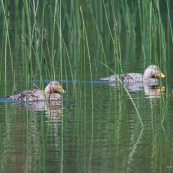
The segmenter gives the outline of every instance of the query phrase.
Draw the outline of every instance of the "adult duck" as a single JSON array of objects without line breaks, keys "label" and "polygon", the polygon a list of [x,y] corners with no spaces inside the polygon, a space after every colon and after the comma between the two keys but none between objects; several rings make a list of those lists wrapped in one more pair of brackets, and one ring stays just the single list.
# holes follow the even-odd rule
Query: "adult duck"
[{"label": "adult duck", "polygon": [[65,93],[65,91],[62,86],[61,86],[59,82],[55,81],[53,81],[51,82],[46,86],[45,90],[35,89],[33,89],[25,90],[15,95],[9,96],[10,99],[21,101],[35,101],[52,100],[61,100],[62,96],[58,92]]},{"label": "adult duck", "polygon": [[156,78],[160,77],[164,78],[165,76],[156,65],[152,65],[148,66],[144,72],[144,74],[138,73],[129,73],[117,75],[112,75],[109,77],[104,77],[99,79],[102,80],[111,82],[115,82],[118,81],[118,77],[123,83],[127,84],[131,84],[132,85],[138,83],[142,83],[152,85],[157,85],[158,83],[158,79]]}]

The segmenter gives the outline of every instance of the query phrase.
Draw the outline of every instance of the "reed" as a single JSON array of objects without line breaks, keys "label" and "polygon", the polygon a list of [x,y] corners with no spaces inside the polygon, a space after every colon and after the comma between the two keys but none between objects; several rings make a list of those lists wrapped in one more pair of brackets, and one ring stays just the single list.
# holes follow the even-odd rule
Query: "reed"
[{"label": "reed", "polygon": [[[127,89],[123,84],[122,82],[118,77],[118,80],[121,84],[129,97],[134,107],[138,117],[140,121],[142,127],[145,125],[143,124],[141,116],[135,103],[130,93]],[[116,75],[113,70],[108,67],[107,65],[103,64],[106,68],[107,68],[115,75]]]},{"label": "reed", "polygon": [[[31,3],[27,2],[22,4],[22,11],[19,13],[19,1],[15,1],[16,20],[15,31],[15,57],[20,56],[18,44],[18,34],[21,43],[25,43],[21,47],[21,55],[24,59],[23,63],[24,63],[23,69],[25,72],[25,78],[29,80],[39,77],[42,82],[43,79],[43,73],[45,73],[48,78],[54,79],[61,76],[63,78],[62,71],[57,72],[57,63],[59,62],[58,68],[63,69],[66,74],[68,70],[70,71],[71,78],[75,80],[78,72],[74,69],[72,64],[78,67],[81,45],[80,31],[81,19],[79,14],[79,10],[73,10],[80,8],[80,4],[78,1],[69,3],[69,5],[65,0],[61,2],[56,1],[52,2],[43,1],[42,3],[34,1]],[[99,3],[93,2],[87,2],[87,4],[83,18],[85,19],[88,15],[92,15],[93,22],[88,24],[90,27],[88,31],[92,28],[94,39],[94,47],[99,54],[101,50],[102,54],[93,60],[96,65],[98,61],[103,61],[107,64],[110,60],[108,58],[110,53],[105,49],[108,45],[113,46],[115,69],[117,73],[122,72],[122,46],[121,37],[123,33],[132,40],[135,46],[136,37],[136,33],[135,29],[139,27],[140,29],[138,34],[141,39],[141,46],[143,67],[146,67],[150,63],[157,63],[161,64],[162,57],[158,62],[159,55],[155,54],[158,47],[164,44],[160,38],[162,44],[158,44],[157,37],[158,33],[162,38],[164,26],[160,14],[159,5],[157,0],[152,2],[148,1],[144,2],[138,1],[131,4],[128,1],[124,0],[116,3],[101,1]],[[4,47],[12,49],[9,38],[7,12],[5,9],[3,2],[1,1],[4,19],[5,23],[4,28]],[[16,66],[21,66],[18,59],[15,67],[13,66],[14,58],[12,58],[10,65],[15,79],[16,77]],[[172,31],[170,17],[170,10],[168,9],[168,17],[171,35],[172,35]],[[91,37],[88,37],[89,48],[90,47]],[[45,31],[48,37],[44,39],[44,33]],[[166,1],[168,7],[169,7],[169,1]],[[17,26],[21,24],[21,29]],[[68,39],[65,33],[65,31],[68,35]],[[3,53],[7,52],[5,48]],[[72,52],[72,44],[73,46],[73,55]],[[154,61],[152,57],[156,58]],[[92,68],[96,68],[93,65]],[[22,14],[20,19],[20,14]],[[72,56],[74,60],[72,61]]]},{"label": "reed", "polygon": [[173,38],[172,25],[171,19],[170,8],[170,0],[166,0],[167,10],[167,14],[168,12],[167,16],[168,20],[167,18],[168,22],[168,28],[170,29],[172,44],[173,42]]},{"label": "reed", "polygon": [[4,25],[3,29],[4,33],[3,31],[3,44],[2,42],[3,47],[1,47],[5,50],[3,51],[4,55],[3,54],[4,58],[4,92],[6,96],[7,94],[7,62],[8,60],[7,61],[8,52],[7,54],[8,50],[11,56],[11,48],[9,34],[9,30],[10,30],[9,26],[8,13],[8,8],[7,10],[5,5],[4,7],[4,3],[5,2],[1,1],[1,6],[3,14],[3,25],[4,23],[3,27]]},{"label": "reed", "polygon": [[[1,0],[0,5],[0,24],[1,28],[0,53],[0,80],[1,94],[8,95],[16,91],[31,87],[33,82],[40,82],[40,88],[44,88],[44,82],[48,80],[60,80],[66,87],[69,92],[67,102],[63,102],[63,109],[66,105],[68,110],[64,110],[66,116],[61,118],[61,130],[59,131],[57,126],[50,125],[46,125],[43,113],[40,119],[39,127],[36,130],[36,118],[31,116],[29,110],[26,110],[26,154],[28,157],[26,163],[29,167],[31,146],[35,149],[35,156],[46,168],[46,154],[49,148],[49,135],[53,134],[60,147],[60,160],[56,154],[56,158],[61,164],[61,173],[65,169],[64,165],[66,146],[66,131],[71,125],[69,139],[72,131],[74,140],[72,140],[74,146],[80,147],[81,155],[90,158],[86,166],[91,169],[95,138],[95,129],[99,123],[105,127],[105,139],[109,138],[114,141],[116,148],[114,152],[118,155],[120,147],[122,124],[124,123],[122,115],[125,104],[122,94],[125,92],[129,99],[137,116],[139,124],[144,128],[145,124],[142,109],[138,102],[133,98],[133,94],[126,89],[122,83],[122,88],[118,89],[104,85],[95,86],[95,82],[99,82],[99,78],[105,75],[108,76],[112,73],[119,74],[133,65],[137,70],[144,69],[150,64],[157,64],[167,75],[168,71],[168,62],[171,62],[171,51],[167,47],[171,48],[173,43],[172,22],[172,14],[169,0],[165,1],[167,8],[167,25],[165,25],[158,0],[135,1],[119,0],[115,2],[102,0],[98,1],[82,1],[78,0],[74,1],[65,0],[46,1],[14,1],[14,11],[7,9],[12,1],[8,0],[6,1]],[[166,90],[166,94],[162,96],[159,103],[160,113],[160,124],[164,126],[168,119],[168,109],[170,93]],[[10,126],[8,122],[13,123],[6,106],[5,111],[7,129],[6,130],[7,137],[4,138],[1,131],[2,125],[0,127],[0,139],[4,139],[4,144],[9,147],[11,131],[9,133]],[[135,150],[143,133],[141,132],[129,156],[133,156]],[[154,113],[151,100],[151,115],[153,130],[156,125],[154,122],[155,111]],[[112,123],[112,114],[114,117],[114,125],[111,126],[113,132],[110,136],[109,124],[104,124],[106,121]],[[139,92],[142,96],[142,102],[146,102],[144,92]],[[32,145],[30,137],[34,136],[34,144]],[[90,147],[88,156],[87,153],[87,143]],[[42,140],[38,138],[36,134],[42,135]],[[36,146],[42,143],[40,151]],[[6,148],[2,155],[8,155]],[[96,95],[100,88],[103,93]],[[2,164],[7,167],[5,161],[1,160]],[[35,136],[30,134],[30,129],[34,132]],[[43,149],[42,158],[38,156]],[[160,82],[160,87],[164,86],[165,83]],[[103,91],[104,86],[109,92]],[[126,127],[128,126],[128,116],[127,118]],[[40,173],[41,166],[37,169]],[[84,149],[80,146],[82,142]],[[168,78],[165,85],[168,85]],[[11,80],[13,84],[8,84]],[[104,100],[105,95],[108,99]],[[66,124],[67,120],[71,123]],[[100,121],[103,118],[105,122]],[[104,116],[100,117],[96,114]]]}]

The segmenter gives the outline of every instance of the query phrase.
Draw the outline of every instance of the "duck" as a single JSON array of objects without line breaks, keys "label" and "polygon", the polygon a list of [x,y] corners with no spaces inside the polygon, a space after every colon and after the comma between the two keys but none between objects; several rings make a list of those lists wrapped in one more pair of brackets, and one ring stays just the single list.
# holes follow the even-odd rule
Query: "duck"
[{"label": "duck", "polygon": [[120,79],[122,83],[127,85],[128,84],[132,85],[138,83],[140,83],[152,85],[158,85],[159,80],[157,79],[158,77],[165,78],[165,76],[161,71],[157,65],[151,65],[149,66],[145,69],[144,74],[138,73],[128,73],[116,75],[112,75],[109,77],[104,77],[99,79],[104,81],[115,82],[120,80],[118,79]]},{"label": "duck", "polygon": [[57,101],[62,99],[62,96],[58,93],[62,92],[60,93],[64,93],[66,92],[58,81],[52,81],[46,86],[45,90],[35,89],[24,90],[24,91],[17,93],[19,94],[9,96],[8,98],[13,100],[22,101],[42,101],[46,100],[53,101],[51,100]]}]

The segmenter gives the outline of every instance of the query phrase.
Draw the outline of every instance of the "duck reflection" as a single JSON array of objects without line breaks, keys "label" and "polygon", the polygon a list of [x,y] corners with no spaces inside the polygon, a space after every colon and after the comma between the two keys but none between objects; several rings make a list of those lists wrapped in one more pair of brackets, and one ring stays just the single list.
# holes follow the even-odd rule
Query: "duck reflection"
[{"label": "duck reflection", "polygon": [[[11,112],[12,116],[15,121],[14,123],[10,123],[10,130],[7,130],[9,134],[13,133],[13,137],[8,141],[7,147],[8,145],[10,148],[10,154],[9,161],[10,165],[7,172],[33,172],[35,169],[35,163],[43,163],[35,156],[40,155],[41,151],[49,152],[45,146],[49,145],[47,140],[50,140],[50,148],[59,151],[54,147],[59,146],[59,142],[58,137],[57,130],[60,126],[62,121],[62,105],[63,105],[61,101],[33,101],[31,102],[17,102],[13,103],[13,108],[15,113]],[[45,117],[45,126],[43,123],[43,130],[40,126],[40,116],[43,112]],[[29,118],[26,114],[27,119],[23,116],[23,112],[31,112],[33,118]],[[31,153],[28,155],[26,151],[26,144],[28,145],[27,149]],[[51,139],[47,139],[47,134],[51,135]],[[52,131],[48,130],[50,126]],[[46,134],[43,133],[44,130],[46,130]],[[42,140],[44,140],[44,144],[42,144]],[[3,151],[6,152],[6,150]],[[29,161],[32,160],[32,162]],[[27,141],[32,141],[30,142]]]},{"label": "duck reflection", "polygon": [[[141,83],[140,83],[136,85],[131,85],[127,83],[124,83],[123,86],[130,92],[135,92],[144,90],[144,91],[146,98],[160,98],[162,94],[163,94],[165,90],[165,86],[153,85],[145,85]],[[110,83],[110,86],[118,86],[118,87],[122,85],[120,84]]]},{"label": "duck reflection", "polygon": [[61,125],[61,119],[63,115],[62,104],[61,102],[55,101],[50,101],[46,103],[45,106],[45,111],[46,109],[45,116],[46,116],[48,120],[47,123],[49,124],[54,123],[58,124],[60,123]]},{"label": "duck reflection", "polygon": [[161,96],[161,94],[163,94],[165,90],[165,86],[144,86],[144,91],[147,99],[148,98],[160,98]]},{"label": "duck reflection", "polygon": [[46,122],[53,123],[59,123],[61,122],[61,118],[63,114],[62,107],[62,101],[55,101],[51,100],[53,101],[43,101],[27,102],[21,103],[24,108],[30,111],[34,111],[36,112],[41,111],[45,111],[45,115],[48,119],[48,121]]}]

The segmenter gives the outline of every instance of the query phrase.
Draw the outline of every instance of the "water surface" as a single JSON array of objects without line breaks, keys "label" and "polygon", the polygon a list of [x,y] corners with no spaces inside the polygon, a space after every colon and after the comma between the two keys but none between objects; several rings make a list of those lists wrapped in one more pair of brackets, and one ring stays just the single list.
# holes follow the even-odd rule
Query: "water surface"
[{"label": "water surface", "polygon": [[[173,124],[172,111],[173,98],[172,89],[173,85],[172,72],[172,54],[171,43],[167,45],[168,52],[167,59],[163,62],[159,56],[156,62],[153,58],[150,63],[149,57],[143,57],[143,50],[141,50],[141,39],[139,35],[139,23],[137,24],[136,33],[136,44],[133,45],[130,35],[124,31],[121,37],[121,56],[122,60],[121,64],[123,72],[133,72],[142,73],[149,64],[155,62],[160,65],[161,69],[166,75],[166,79],[161,80],[160,86],[154,87],[145,87],[141,86],[137,89],[132,86],[128,87],[127,92],[121,84],[112,84],[99,80],[100,77],[111,75],[111,71],[107,70],[103,64],[104,54],[106,55],[106,64],[115,71],[119,71],[115,68],[115,53],[109,37],[103,36],[105,53],[100,47],[96,48],[95,42],[92,31],[92,27],[88,29],[89,49],[91,62],[86,54],[87,50],[86,41],[82,36],[83,32],[81,24],[81,33],[76,33],[75,38],[81,38],[80,43],[73,42],[69,36],[69,28],[66,28],[67,22],[63,23],[66,44],[71,62],[72,74],[70,72],[70,64],[64,59],[62,67],[63,74],[60,74],[60,57],[55,53],[55,58],[53,62],[48,58],[50,53],[49,47],[46,43],[35,49],[35,42],[32,46],[33,51],[31,60],[26,58],[28,55],[27,48],[29,44],[23,42],[19,44],[14,44],[23,34],[15,32],[15,27],[20,26],[22,12],[21,10],[15,19],[14,8],[12,5],[10,18],[11,22],[10,38],[11,38],[12,55],[7,51],[7,59],[4,58],[4,42],[0,43],[1,59],[0,63],[1,67],[0,100],[0,172],[11,172],[15,173],[30,172],[34,173],[43,172],[72,172],[76,173],[87,172],[101,173],[110,172],[130,172],[134,173],[159,172],[171,172],[173,168],[172,158],[173,154],[172,145]],[[33,83],[43,90],[50,80],[54,80],[54,76],[61,82],[63,86],[68,92],[63,95],[62,103],[52,102],[13,102],[5,97],[19,91],[34,87]],[[53,18],[48,15],[47,25],[44,25],[48,32],[48,41],[50,38]],[[168,23],[166,5],[160,6],[163,20],[165,25]],[[87,12],[83,7],[87,26],[91,26],[91,15],[87,16]],[[55,52],[59,52],[58,39],[55,39]],[[108,30],[106,24],[106,19],[104,19],[105,28],[100,28],[105,32]],[[5,81],[5,63],[7,63],[6,77]],[[50,71],[54,68],[55,74],[52,75]],[[59,33],[55,32],[55,38],[58,38]],[[74,53],[76,49],[79,49],[78,55]],[[169,37],[170,31],[169,29],[166,37]],[[65,46],[61,51],[66,52]],[[37,59],[37,52],[41,59]],[[14,23],[14,18],[19,24]],[[42,47],[45,51],[43,56]],[[161,3],[166,4],[162,0]],[[169,38],[167,42],[171,42]],[[0,21],[0,26],[3,25]],[[158,50],[157,55],[160,55]]]}]

